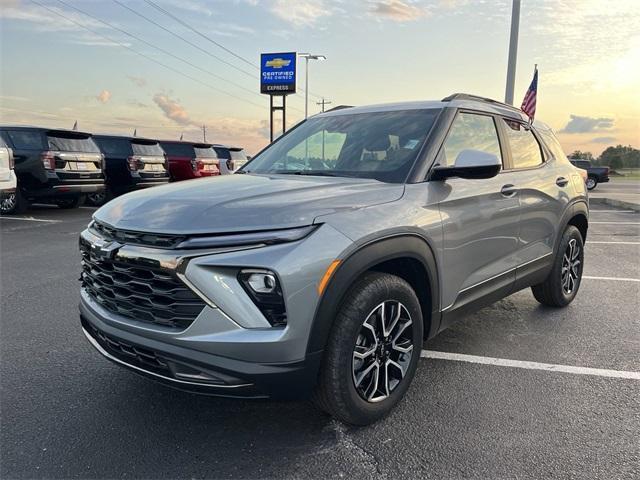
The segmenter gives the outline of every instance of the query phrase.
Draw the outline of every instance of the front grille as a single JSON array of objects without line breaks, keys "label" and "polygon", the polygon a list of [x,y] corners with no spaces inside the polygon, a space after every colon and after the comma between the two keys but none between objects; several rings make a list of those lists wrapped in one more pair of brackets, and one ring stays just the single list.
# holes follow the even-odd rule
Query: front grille
[{"label": "front grille", "polygon": [[127,264],[121,261],[95,256],[86,243],[81,242],[82,264],[81,283],[87,293],[98,303],[111,312],[136,320],[181,329],[187,328],[206,305],[201,299],[171,272],[148,266]]},{"label": "front grille", "polygon": [[187,236],[148,233],[117,229],[96,220],[91,223],[90,228],[101,237],[110,240],[114,240],[123,243],[136,244],[164,248],[173,248],[181,242],[185,240]]}]

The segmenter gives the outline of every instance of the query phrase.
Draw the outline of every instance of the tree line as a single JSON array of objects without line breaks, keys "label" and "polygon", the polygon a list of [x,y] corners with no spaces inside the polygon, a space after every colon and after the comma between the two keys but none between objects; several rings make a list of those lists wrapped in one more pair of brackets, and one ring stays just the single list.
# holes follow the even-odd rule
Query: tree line
[{"label": "tree line", "polygon": [[614,147],[611,146],[604,150],[600,156],[595,159],[591,152],[585,152],[576,150],[568,156],[574,159],[590,160],[595,165],[604,166],[608,166],[613,169],[636,168],[640,168],[640,150],[629,146],[618,145]]}]

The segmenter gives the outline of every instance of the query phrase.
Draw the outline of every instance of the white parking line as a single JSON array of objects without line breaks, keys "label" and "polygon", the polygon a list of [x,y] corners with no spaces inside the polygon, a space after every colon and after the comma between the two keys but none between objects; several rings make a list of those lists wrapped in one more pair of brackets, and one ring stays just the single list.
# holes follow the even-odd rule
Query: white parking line
[{"label": "white parking line", "polygon": [[421,357],[425,358],[455,361],[497,366],[568,373],[582,375],[588,375],[612,378],[618,378],[640,380],[640,372],[614,370],[572,366],[506,359],[445,352],[426,350],[421,350]]},{"label": "white parking line", "polygon": [[587,241],[587,245],[594,244],[601,244],[622,245],[640,245],[640,242],[623,242],[625,241],[620,242],[600,241]]},{"label": "white parking line", "polygon": [[4,216],[0,216],[0,219],[9,220],[33,221],[36,222],[57,223],[63,222],[61,221],[63,220],[42,219],[38,219],[31,217],[16,217]]},{"label": "white parking line", "polygon": [[592,213],[637,213],[636,211],[632,210],[596,210],[592,209],[588,212],[591,214]]},{"label": "white parking line", "polygon": [[593,280],[615,281],[634,282],[640,282],[640,279],[629,278],[621,277],[609,277],[589,276],[582,276],[582,279]]},{"label": "white parking line", "polygon": [[620,225],[640,225],[640,222],[616,222],[596,221],[590,221],[589,224],[601,224]]}]

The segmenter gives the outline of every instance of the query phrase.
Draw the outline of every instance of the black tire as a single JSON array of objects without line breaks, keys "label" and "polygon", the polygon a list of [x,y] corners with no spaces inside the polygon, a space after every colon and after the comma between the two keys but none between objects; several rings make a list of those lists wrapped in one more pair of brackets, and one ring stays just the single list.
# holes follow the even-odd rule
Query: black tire
[{"label": "black tire", "polygon": [[[318,407],[343,422],[355,425],[367,425],[380,419],[396,406],[406,392],[414,376],[420,356],[423,338],[423,322],[419,301],[411,286],[403,279],[393,275],[370,271],[352,286],[341,306],[330,333],[313,399]],[[383,393],[376,398],[371,394],[372,401],[365,399],[362,390],[366,390],[365,386],[356,387],[356,374],[361,375],[364,370],[355,372],[359,361],[363,366],[365,361],[355,359],[357,348],[369,349],[367,362],[386,365],[385,373],[378,369],[378,375],[384,379],[380,389],[390,392],[387,396]],[[398,318],[395,322],[391,321],[386,325],[393,325],[384,341],[376,339],[374,346],[361,344],[366,322],[379,322],[379,318],[386,314],[378,310],[382,304],[386,305],[388,316]],[[368,387],[374,394],[378,391],[379,377],[371,374]],[[400,347],[400,341],[407,348],[411,340],[411,353],[398,353],[396,347]],[[389,342],[389,337],[394,337],[393,346]],[[392,359],[398,368],[389,365]],[[395,313],[392,305],[397,305]],[[375,339],[374,332],[370,338]],[[360,376],[360,382],[365,383]]]},{"label": "black tire", "polygon": [[[531,287],[534,296],[538,302],[544,305],[552,307],[564,307],[573,301],[579,289],[584,265],[584,242],[581,233],[575,226],[569,225],[565,230],[559,244],[555,257],[552,269],[546,280],[542,283]],[[569,265],[572,265],[571,270],[567,271],[564,270],[567,265],[567,255],[571,256],[570,249],[570,244],[575,241],[575,246],[580,249],[577,254],[573,259],[569,259]],[[563,280],[568,274],[572,279],[575,272],[575,277],[571,286],[569,292],[566,287],[568,285]],[[580,262],[577,267],[573,267],[576,261]]]},{"label": "black tire", "polygon": [[59,208],[64,209],[72,209],[77,208],[83,204],[85,200],[85,196],[83,195],[73,197],[56,199],[54,202]]},{"label": "black tire", "polygon": [[2,199],[0,202],[0,215],[12,215],[21,214],[25,212],[29,207],[29,203],[24,197],[18,187],[15,192],[4,197]]},{"label": "black tire", "polygon": [[598,183],[597,178],[592,176],[589,176],[586,182],[587,189],[590,191],[596,188],[596,187]]}]

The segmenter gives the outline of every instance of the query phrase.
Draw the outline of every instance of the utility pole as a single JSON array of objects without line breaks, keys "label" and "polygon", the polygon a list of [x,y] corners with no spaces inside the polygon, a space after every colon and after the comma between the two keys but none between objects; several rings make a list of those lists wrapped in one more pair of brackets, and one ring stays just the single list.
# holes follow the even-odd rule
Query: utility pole
[{"label": "utility pole", "polygon": [[316,102],[317,105],[321,105],[321,112],[324,113],[325,111],[325,105],[331,104],[333,102],[325,100],[325,99],[323,96],[322,99],[320,102]]},{"label": "utility pole", "polygon": [[513,105],[516,65],[519,30],[520,8],[521,0],[513,0],[512,9],[510,40],[508,58],[508,65],[505,96],[505,103]]},{"label": "utility pole", "polygon": [[202,127],[203,137],[203,142],[207,143],[206,142],[206,127],[203,123]]}]

